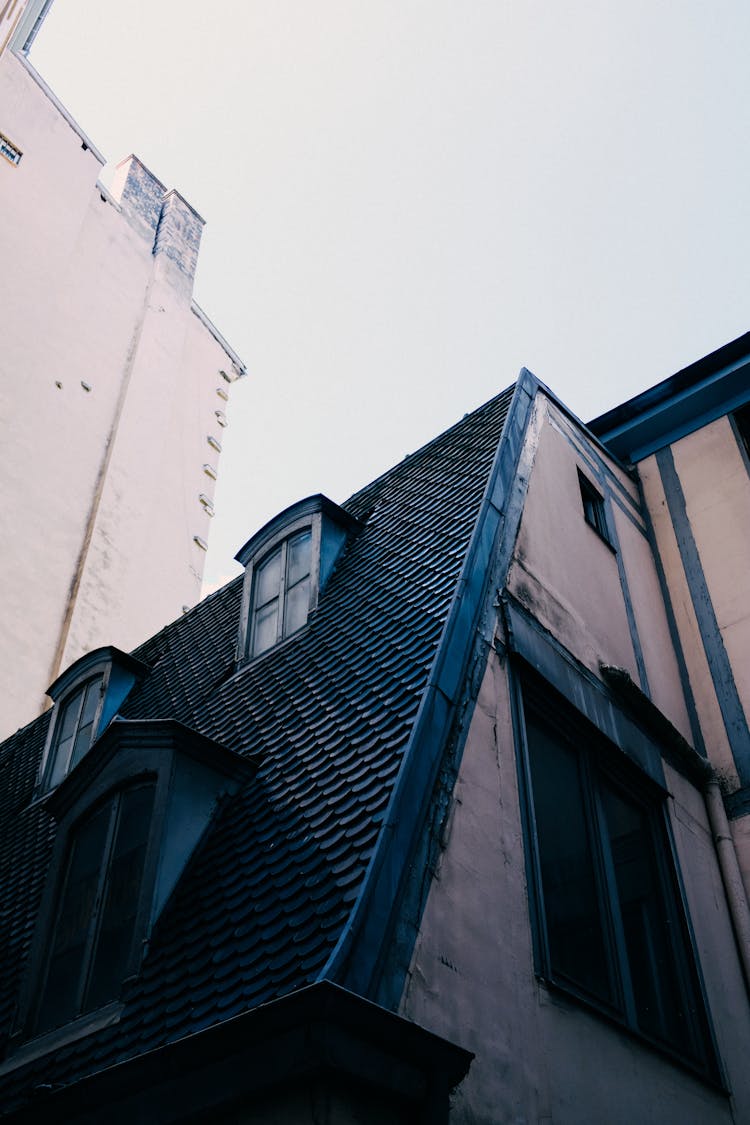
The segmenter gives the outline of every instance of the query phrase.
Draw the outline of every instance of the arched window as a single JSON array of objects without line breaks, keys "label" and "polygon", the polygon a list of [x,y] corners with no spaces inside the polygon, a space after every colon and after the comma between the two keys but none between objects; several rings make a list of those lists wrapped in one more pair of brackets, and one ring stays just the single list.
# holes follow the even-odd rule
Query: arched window
[{"label": "arched window", "polygon": [[94,734],[103,691],[103,675],[97,675],[86,681],[63,702],[55,725],[54,738],[48,761],[46,777],[46,787],[56,786],[81,759],[90,747]]},{"label": "arched window", "polygon": [[141,897],[141,887],[154,802],[154,782],[125,788],[110,795],[79,823],[71,835],[54,921],[35,1023],[38,1031],[49,1030],[117,998],[122,983],[132,963]]},{"label": "arched window", "polygon": [[237,663],[257,657],[303,628],[317,607],[319,598],[349,537],[360,525],[354,517],[319,493],[292,505],[270,521],[245,544],[235,557],[245,568],[242,612],[238,630]]},{"label": "arched window", "polygon": [[298,630],[306,623],[310,606],[311,530],[306,529],[290,537],[263,559],[255,569],[254,578],[251,632],[251,655],[258,655]]}]

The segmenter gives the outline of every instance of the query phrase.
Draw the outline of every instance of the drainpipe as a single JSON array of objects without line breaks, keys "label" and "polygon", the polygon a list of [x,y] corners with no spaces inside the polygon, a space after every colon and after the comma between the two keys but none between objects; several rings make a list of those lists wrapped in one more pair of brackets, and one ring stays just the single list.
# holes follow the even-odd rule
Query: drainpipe
[{"label": "drainpipe", "polygon": [[712,776],[704,785],[704,798],[720,868],[747,988],[750,994],[750,910],[720,787],[716,777]]}]

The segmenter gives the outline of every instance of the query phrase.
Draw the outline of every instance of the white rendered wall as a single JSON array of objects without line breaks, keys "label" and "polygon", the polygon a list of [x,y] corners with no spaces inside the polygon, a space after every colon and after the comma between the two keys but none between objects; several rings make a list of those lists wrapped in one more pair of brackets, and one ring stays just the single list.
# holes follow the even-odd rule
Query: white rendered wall
[{"label": "white rendered wall", "polygon": [[[199,600],[204,554],[193,538],[207,539],[211,520],[198,495],[213,496],[213,480],[202,471],[206,462],[215,467],[219,456],[206,441],[222,435],[214,412],[227,406],[215,393],[243,372],[239,361],[192,306],[192,286],[202,220],[175,192],[169,192],[136,160],[125,161],[119,178],[122,204],[98,185],[101,158],[23,60],[6,51],[0,58],[0,130],[23,154],[17,166],[0,159],[0,307],[3,311],[0,362],[0,475],[2,486],[0,574],[4,592],[0,653],[0,673],[4,689],[0,711],[0,736],[31,720],[45,704],[44,691],[61,670],[89,649],[105,643],[130,649]],[[143,199],[153,204],[150,227],[139,210]]]}]

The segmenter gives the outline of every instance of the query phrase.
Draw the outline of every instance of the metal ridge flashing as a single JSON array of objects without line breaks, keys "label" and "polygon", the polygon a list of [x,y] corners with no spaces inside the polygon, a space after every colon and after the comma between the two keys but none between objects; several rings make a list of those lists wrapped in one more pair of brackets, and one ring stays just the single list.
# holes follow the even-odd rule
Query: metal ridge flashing
[{"label": "metal ridge flashing", "polygon": [[[499,565],[507,566],[517,525],[508,516],[510,507],[519,516],[528,476],[516,472],[539,383],[525,367],[519,375],[502,429],[442,633],[376,845],[356,901],[320,978],[333,979],[363,995],[370,995],[382,963],[384,949],[395,922],[396,907],[401,898],[410,858],[419,840],[454,715],[456,695],[464,680],[476,639],[475,630],[486,595],[487,578],[493,554],[500,557]],[[414,816],[405,808],[416,792],[420,804]],[[386,1003],[397,1005],[398,997],[390,994]],[[347,965],[347,959],[356,947],[356,958]],[[499,540],[504,549],[496,551]],[[368,928],[368,918],[376,919]]]}]

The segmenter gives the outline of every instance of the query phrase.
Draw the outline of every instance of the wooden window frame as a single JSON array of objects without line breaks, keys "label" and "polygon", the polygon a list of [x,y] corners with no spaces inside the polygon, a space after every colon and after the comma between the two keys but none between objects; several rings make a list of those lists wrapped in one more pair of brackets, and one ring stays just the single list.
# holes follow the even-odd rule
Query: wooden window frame
[{"label": "wooden window frame", "polygon": [[[514,697],[519,754],[519,765],[533,943],[537,976],[548,986],[605,1017],[723,1090],[724,1086],[683,889],[664,791],[545,683],[526,672],[516,678]],[[530,715],[553,739],[575,753],[582,782],[583,816],[595,874],[595,896],[603,926],[603,942],[613,999],[610,1004],[588,992],[585,985],[556,970],[553,961],[543,885],[541,851],[531,769],[531,748],[527,720]],[[603,795],[606,787],[618,791],[647,817],[658,901],[670,928],[678,989],[687,1016],[691,1049],[687,1052],[668,1040],[645,1031],[637,1021],[635,976],[629,961],[613,863],[603,814]]]},{"label": "wooden window frame", "polygon": [[609,528],[605,499],[603,495],[578,468],[578,479],[584,518],[587,524],[592,528],[608,547],[614,551],[614,546]]}]

